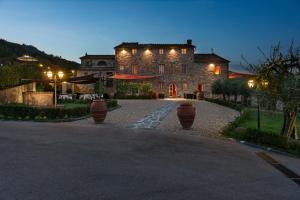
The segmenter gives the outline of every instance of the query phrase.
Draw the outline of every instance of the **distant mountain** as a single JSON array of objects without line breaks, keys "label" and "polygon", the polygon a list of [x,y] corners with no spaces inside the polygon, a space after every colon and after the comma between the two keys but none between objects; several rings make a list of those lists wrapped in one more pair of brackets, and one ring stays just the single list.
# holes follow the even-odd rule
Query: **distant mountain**
[{"label": "distant mountain", "polygon": [[13,43],[2,39],[0,39],[0,65],[13,65],[21,62],[17,60],[17,58],[26,54],[38,59],[38,63],[40,63],[44,65],[45,66],[53,67],[54,68],[71,69],[75,69],[79,67],[79,65],[77,62],[71,61],[64,59],[59,56],[55,56],[50,54],[46,54],[45,52],[40,50],[33,46],[29,45]]}]

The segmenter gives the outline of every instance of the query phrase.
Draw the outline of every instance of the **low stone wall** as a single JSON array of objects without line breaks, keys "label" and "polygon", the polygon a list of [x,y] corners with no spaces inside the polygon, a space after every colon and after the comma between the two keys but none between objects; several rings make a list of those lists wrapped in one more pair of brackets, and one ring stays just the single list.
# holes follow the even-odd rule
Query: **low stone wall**
[{"label": "low stone wall", "polygon": [[15,87],[2,90],[0,90],[0,102],[1,104],[12,103],[23,103],[23,100],[22,93],[28,91],[28,85],[30,84],[25,84],[27,85],[23,85]]},{"label": "low stone wall", "polygon": [[54,98],[53,92],[35,92],[30,91],[26,92],[23,92],[23,103],[27,105],[36,106],[53,106],[53,96]]}]

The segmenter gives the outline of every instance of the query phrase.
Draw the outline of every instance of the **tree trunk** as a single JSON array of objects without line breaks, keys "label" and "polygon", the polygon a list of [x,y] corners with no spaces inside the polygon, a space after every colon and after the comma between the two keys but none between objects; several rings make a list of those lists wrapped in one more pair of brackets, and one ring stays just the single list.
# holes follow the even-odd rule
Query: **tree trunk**
[{"label": "tree trunk", "polygon": [[222,94],[223,98],[223,101],[226,101],[226,97],[224,93]]},{"label": "tree trunk", "polygon": [[298,139],[296,123],[297,115],[297,108],[296,108],[292,110],[290,110],[284,109],[284,120],[283,127],[281,133],[283,135],[287,137],[287,138]]}]

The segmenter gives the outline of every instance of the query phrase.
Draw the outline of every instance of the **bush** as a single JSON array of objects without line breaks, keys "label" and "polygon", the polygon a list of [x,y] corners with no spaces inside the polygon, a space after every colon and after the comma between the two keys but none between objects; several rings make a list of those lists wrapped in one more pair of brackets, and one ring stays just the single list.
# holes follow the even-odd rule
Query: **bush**
[{"label": "bush", "polygon": [[89,106],[84,107],[68,108],[51,108],[33,107],[20,104],[8,104],[6,105],[0,105],[0,115],[4,117],[2,118],[9,119],[29,120],[44,119],[58,119],[71,118],[75,118],[85,116],[89,114]]},{"label": "bush", "polygon": [[146,95],[122,95],[118,94],[114,97],[118,99],[152,99],[152,96],[148,95],[150,94]]},{"label": "bush", "polygon": [[165,98],[165,94],[163,93],[159,93],[158,96],[159,99],[164,99]]},{"label": "bush", "polygon": [[59,104],[73,103],[76,104],[87,104],[91,103],[91,100],[89,99],[73,99],[75,100],[71,99],[59,99],[57,100]]},{"label": "bush", "polygon": [[240,132],[236,131],[236,128],[248,117],[249,113],[248,109],[243,109],[241,113],[240,117],[236,118],[236,120],[227,126],[225,130],[223,131],[223,135],[234,138],[238,140],[244,140],[253,143],[270,146],[279,149],[281,149],[294,154],[298,156],[300,156],[300,142],[296,140],[288,140],[286,137],[269,132],[263,131],[256,129],[251,128],[247,128],[245,132]]},{"label": "bush", "polygon": [[117,106],[118,106],[118,104],[117,100],[113,99],[108,99],[110,100],[106,100],[107,106],[109,108],[113,108]]},{"label": "bush", "polygon": [[245,107],[241,104],[232,102],[220,100],[219,99],[205,98],[205,100],[210,102],[218,104],[224,106],[229,107],[236,110],[240,111]]}]

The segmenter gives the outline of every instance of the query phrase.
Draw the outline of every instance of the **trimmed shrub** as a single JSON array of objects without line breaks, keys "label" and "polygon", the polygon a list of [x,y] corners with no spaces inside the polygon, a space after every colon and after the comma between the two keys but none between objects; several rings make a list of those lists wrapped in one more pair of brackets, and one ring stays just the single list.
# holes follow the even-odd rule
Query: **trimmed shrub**
[{"label": "trimmed shrub", "polygon": [[8,119],[28,120],[45,119],[58,119],[71,118],[75,118],[85,116],[89,114],[89,106],[84,107],[68,108],[51,108],[35,107],[27,106],[20,104],[7,104],[5,105],[0,105],[0,114],[3,118]]},{"label": "trimmed shrub", "polygon": [[269,132],[262,131],[257,129],[249,128],[246,129],[246,131],[237,131],[237,129],[241,123],[242,122],[248,118],[249,112],[247,109],[245,109],[241,111],[241,115],[233,122],[229,124],[223,132],[223,135],[234,138],[238,140],[244,140],[253,143],[270,146],[274,148],[281,149],[293,154],[300,156],[300,141],[294,140],[288,140],[286,137]]},{"label": "trimmed shrub", "polygon": [[206,101],[218,104],[224,106],[229,107],[236,110],[240,111],[245,107],[241,104],[232,102],[220,100],[219,99],[205,98]]}]

